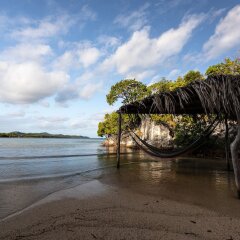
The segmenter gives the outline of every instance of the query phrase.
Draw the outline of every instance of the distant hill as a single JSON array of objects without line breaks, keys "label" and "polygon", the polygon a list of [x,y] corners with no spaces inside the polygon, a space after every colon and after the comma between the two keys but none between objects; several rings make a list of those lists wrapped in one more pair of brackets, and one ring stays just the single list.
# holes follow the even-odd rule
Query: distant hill
[{"label": "distant hill", "polygon": [[38,133],[24,133],[16,131],[8,133],[0,133],[0,138],[66,138],[83,139],[89,139],[89,137],[84,136],[72,135],[54,134],[50,134],[46,132]]}]

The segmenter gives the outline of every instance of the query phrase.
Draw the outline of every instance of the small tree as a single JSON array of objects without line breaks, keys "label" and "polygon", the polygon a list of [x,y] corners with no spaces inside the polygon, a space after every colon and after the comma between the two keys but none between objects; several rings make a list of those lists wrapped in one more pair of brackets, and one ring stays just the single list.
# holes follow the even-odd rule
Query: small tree
[{"label": "small tree", "polygon": [[113,105],[118,99],[123,99],[122,102],[123,104],[127,104],[132,102],[140,100],[149,95],[149,90],[148,90],[146,85],[134,79],[125,79],[127,80],[122,80],[111,87],[109,94],[107,94],[106,98],[109,105]]},{"label": "small tree", "polygon": [[[101,123],[100,121],[98,125],[98,130],[97,132],[98,136],[103,137],[105,137],[116,136],[118,131],[118,114],[115,112],[110,113],[112,114],[105,114],[104,119]],[[127,128],[129,123],[129,116],[127,115],[123,115],[122,118],[122,129],[124,132]]]},{"label": "small tree", "polygon": [[165,79],[167,78],[162,78],[160,81],[153,84],[148,87],[149,91],[154,94],[154,93],[158,93],[166,91],[171,91],[174,83],[172,81]]},{"label": "small tree", "polygon": [[204,80],[204,78],[202,74],[198,71],[191,70],[186,74],[184,75],[183,79],[186,85],[194,81],[199,80]]},{"label": "small tree", "polygon": [[224,62],[214,65],[210,66],[206,71],[206,75],[208,76],[215,75],[224,74],[239,75],[240,73],[240,59],[238,58],[231,60],[230,58],[226,58]]},{"label": "small tree", "polygon": [[118,123],[117,125],[118,119],[118,114],[115,112],[114,112],[110,114],[105,114],[103,122],[99,122],[98,126],[98,130],[97,132],[98,136],[104,137],[102,136],[108,137],[112,135],[117,134],[117,129]]}]

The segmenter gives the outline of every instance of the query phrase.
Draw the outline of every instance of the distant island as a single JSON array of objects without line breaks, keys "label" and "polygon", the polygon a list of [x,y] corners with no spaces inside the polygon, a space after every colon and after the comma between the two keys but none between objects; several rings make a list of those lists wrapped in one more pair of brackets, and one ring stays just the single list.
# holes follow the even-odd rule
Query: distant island
[{"label": "distant island", "polygon": [[38,133],[24,133],[16,131],[8,133],[0,133],[0,138],[64,138],[81,139],[89,139],[89,137],[85,136],[72,135],[54,134],[50,134],[46,132]]}]

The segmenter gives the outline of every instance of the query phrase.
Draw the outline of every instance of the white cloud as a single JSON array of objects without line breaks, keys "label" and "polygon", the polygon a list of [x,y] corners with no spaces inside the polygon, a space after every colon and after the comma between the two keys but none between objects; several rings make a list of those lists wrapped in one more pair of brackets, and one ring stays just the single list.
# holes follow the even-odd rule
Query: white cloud
[{"label": "white cloud", "polygon": [[154,76],[153,77],[149,83],[146,85],[149,86],[159,81],[160,81],[161,77],[159,74]]},{"label": "white cloud", "polygon": [[171,71],[170,72],[166,77],[167,79],[172,80],[173,80],[180,75],[181,71],[178,69],[174,69]]},{"label": "white cloud", "polygon": [[222,8],[220,9],[216,9],[218,10],[211,9],[208,14],[208,17],[210,21],[213,21],[214,20],[223,14],[226,10],[226,8]]},{"label": "white cloud", "polygon": [[67,101],[80,98],[81,99],[87,100],[91,98],[94,94],[95,93],[101,90],[102,86],[102,82],[99,78],[99,77],[96,72],[85,72],[76,79],[75,81],[65,85],[63,89],[58,93],[55,99],[57,103],[63,104],[64,107]]},{"label": "white cloud", "polygon": [[189,3],[191,3],[191,0],[167,0],[167,2],[166,4],[166,0],[159,0],[155,5],[157,9],[158,13],[162,15],[162,14],[169,13],[169,11],[178,7],[179,7],[179,5],[183,6]]},{"label": "white cloud", "polygon": [[97,14],[91,9],[90,8],[88,5],[84,5],[81,9],[79,14],[81,19],[84,20],[89,20],[93,21],[97,19]]},{"label": "white cloud", "polygon": [[4,60],[8,60],[18,62],[29,60],[39,61],[40,60],[44,57],[49,56],[52,54],[52,50],[50,46],[45,44],[29,44],[21,43],[23,44],[19,44],[13,47],[10,47],[4,50],[0,55],[0,59]]},{"label": "white cloud", "polygon": [[9,17],[8,15],[4,14],[1,11],[0,16],[0,31],[3,31],[4,34],[0,37],[5,38],[9,32],[16,28],[16,26],[25,26],[30,24],[34,22],[34,20],[28,18],[23,16]]},{"label": "white cloud", "polygon": [[240,47],[240,41],[239,43],[240,35],[240,30],[239,32],[240,24],[240,5],[237,5],[228,12],[226,16],[222,19],[216,27],[215,32],[204,45],[203,48],[204,55],[208,60],[217,57],[222,54],[235,47]]},{"label": "white cloud", "polygon": [[25,116],[26,115],[25,111],[21,110],[16,111],[8,112],[6,115],[6,117],[16,118],[20,118]]},{"label": "white cloud", "polygon": [[25,18],[20,18],[18,17],[10,19],[10,18],[0,14],[0,28],[3,23],[14,26],[13,31],[11,31],[11,37],[18,41],[24,41],[28,40],[35,41],[39,41],[44,40],[50,38],[56,37],[60,34],[66,34],[72,26],[77,24],[77,28],[82,28],[86,23],[88,21],[92,21],[96,20],[96,13],[90,9],[86,4],[80,10],[77,15],[72,14],[70,15],[63,13],[59,16],[49,16],[45,18],[38,21],[36,20]]},{"label": "white cloud", "polygon": [[102,83],[87,83],[81,90],[79,94],[81,98],[86,99],[88,99],[92,97],[95,92],[99,90],[102,86]]},{"label": "white cloud", "polygon": [[48,117],[42,116],[38,117],[37,119],[44,122],[55,123],[61,123],[65,122],[69,120],[69,118],[60,116],[50,116]]},{"label": "white cloud", "polygon": [[7,26],[9,22],[7,17],[5,15],[1,14],[0,15],[0,30],[1,30],[6,28],[6,24]]},{"label": "white cloud", "polygon": [[103,119],[99,117],[98,114],[90,114],[92,115],[87,115],[79,117],[71,118],[73,119],[69,120],[69,126],[73,129],[96,129],[97,124]]},{"label": "white cloud", "polygon": [[75,44],[68,46],[68,50],[66,50],[63,54],[56,58],[52,65],[53,65],[54,68],[63,70],[65,71],[76,68],[87,68],[96,63],[100,57],[101,55],[101,51],[97,48],[91,45],[91,43],[77,43],[79,44]]},{"label": "white cloud", "polygon": [[144,28],[140,31],[135,31],[129,40],[120,46],[112,56],[105,60],[102,65],[102,69],[108,69],[111,67],[115,67],[120,74],[126,74],[130,72],[138,72],[141,70],[148,69],[157,65],[159,65],[173,56],[179,53],[183,48],[192,35],[192,31],[205,19],[205,15],[201,14],[199,15],[192,15],[184,18],[184,19],[178,28],[172,28],[167,31],[163,33],[157,38],[150,38],[149,33],[149,28]]},{"label": "white cloud", "polygon": [[15,103],[29,103],[36,102],[46,97],[54,95],[58,90],[62,88],[67,81],[68,77],[65,73],[56,71],[49,72],[37,63],[32,62],[18,63],[0,62],[0,82],[1,86],[0,91],[0,100],[4,102]]},{"label": "white cloud", "polygon": [[[87,22],[96,20],[97,16],[86,4],[78,12],[78,14],[68,14],[62,11],[60,15],[51,15],[39,20],[22,17],[16,17],[10,18],[9,16],[0,14],[0,29],[5,31],[4,37],[8,40],[9,44],[5,45],[4,51],[0,52],[0,82],[1,86],[0,93],[0,101],[15,104],[21,104],[38,102],[42,106],[49,107],[49,103],[44,99],[47,97],[61,95],[62,99],[67,98],[88,98],[97,89],[99,84],[84,83],[79,80],[70,82],[69,79],[73,69],[77,75],[83,68],[87,68],[96,63],[101,55],[101,51],[89,43],[75,42],[70,42],[69,45],[63,46],[61,50],[65,48],[65,52],[59,56],[57,51],[53,51],[57,48],[54,39],[60,40],[61,35],[68,33],[70,29],[73,25],[80,30]],[[75,89],[80,86],[79,90]]]},{"label": "white cloud", "polygon": [[60,69],[65,71],[69,69],[69,68],[73,68],[76,64],[75,57],[75,55],[73,51],[65,51],[62,55],[57,58],[56,59],[53,63],[53,67],[56,69]]},{"label": "white cloud", "polygon": [[89,119],[73,119],[69,122],[71,123],[69,124],[71,128],[76,129],[84,129],[89,127]]},{"label": "white cloud", "polygon": [[114,21],[115,24],[119,24],[122,28],[123,27],[130,29],[128,30],[135,31],[140,29],[148,23],[146,10],[148,9],[150,5],[149,3],[145,3],[144,5],[137,10],[132,12],[133,13],[124,14],[117,16],[115,20]]},{"label": "white cloud", "polygon": [[93,47],[85,47],[81,49],[79,49],[78,54],[79,60],[82,65],[86,68],[95,63],[96,63],[100,56],[100,52],[97,48]]},{"label": "white cloud", "polygon": [[120,45],[121,42],[119,38],[112,36],[105,35],[101,35],[98,39],[98,42],[101,44],[106,45],[104,46],[108,48],[111,47],[115,47],[119,45]]},{"label": "white cloud", "polygon": [[156,71],[151,70],[147,70],[145,71],[133,73],[129,73],[126,77],[128,79],[135,79],[139,81],[141,81],[152,76],[155,72]]},{"label": "white cloud", "polygon": [[72,18],[68,15],[64,15],[59,18],[55,19],[53,19],[48,17],[48,18],[41,20],[36,24],[32,24],[32,26],[28,26],[20,27],[20,28],[13,31],[11,35],[15,40],[24,40],[22,41],[29,40],[37,40],[56,36],[60,33],[66,33],[71,26],[75,23],[76,19]]},{"label": "white cloud", "polygon": [[65,103],[70,100],[77,99],[79,96],[78,90],[79,86],[75,83],[70,83],[72,84],[68,84],[60,91],[59,91],[55,99],[55,101],[63,107],[66,107],[67,105]]},{"label": "white cloud", "polygon": [[41,100],[38,102],[40,106],[44,107],[45,108],[49,108],[50,106],[49,100],[48,102],[46,99],[42,99],[44,100]]}]

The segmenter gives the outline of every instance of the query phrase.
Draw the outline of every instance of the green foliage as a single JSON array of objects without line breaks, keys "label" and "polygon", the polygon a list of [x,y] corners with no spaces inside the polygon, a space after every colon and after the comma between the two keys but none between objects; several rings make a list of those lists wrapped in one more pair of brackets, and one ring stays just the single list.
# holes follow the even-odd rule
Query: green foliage
[{"label": "green foliage", "polygon": [[171,91],[172,91],[180,87],[182,87],[186,85],[184,79],[181,77],[177,77],[179,78],[175,81],[168,80],[164,78],[163,78],[159,81],[153,84],[148,87],[149,91],[153,94],[162,92]]},{"label": "green foliage", "polygon": [[183,77],[179,76],[175,82],[174,88],[171,90],[174,90],[180,87],[184,87],[186,84],[186,82],[185,82]]},{"label": "green foliage", "polygon": [[194,71],[192,70],[190,71],[186,74],[185,74],[183,78],[184,82],[186,85],[196,80],[204,80],[204,78],[202,74],[198,71]]},{"label": "green foliage", "polygon": [[183,146],[193,142],[201,133],[205,130],[209,120],[205,115],[190,116],[188,115],[181,115],[183,116],[179,116],[177,121],[176,122],[176,126],[174,130],[175,134],[175,138],[174,141],[177,146]]},{"label": "green foliage", "polygon": [[[98,126],[98,130],[97,132],[98,136],[103,137],[103,136],[108,137],[112,135],[116,135],[118,131],[118,113],[114,112],[110,113],[112,114],[105,114],[104,120],[103,122],[99,122]],[[127,127],[129,123],[129,119],[128,115],[122,115],[122,131],[126,130]]]},{"label": "green foliage", "polygon": [[5,138],[78,138],[76,139],[89,138],[85,136],[72,135],[54,134],[50,134],[45,132],[41,133],[25,133],[19,132],[15,131],[17,132],[4,133],[0,133],[0,137]]},{"label": "green foliage", "polygon": [[172,89],[173,84],[174,86],[174,82],[171,81],[166,79],[167,78],[162,78],[160,81],[153,84],[148,87],[148,89],[152,94],[166,91],[171,91]]},{"label": "green foliage", "polygon": [[205,74],[208,76],[214,75],[225,74],[229,74],[236,75],[240,74],[240,59],[238,58],[231,60],[230,58],[226,58],[224,62],[214,65],[211,66],[207,69]]},{"label": "green foliage", "polygon": [[107,137],[114,134],[117,134],[118,126],[118,114],[115,112],[114,112],[110,114],[105,114],[104,120],[103,122],[99,122],[98,129],[98,133],[97,131],[98,136],[104,137],[102,136],[107,136]]},{"label": "green foliage", "polygon": [[169,114],[152,114],[151,117],[152,120],[158,124],[162,124],[163,122],[167,123],[170,127],[175,127],[174,116],[175,115]]},{"label": "green foliage", "polygon": [[159,82],[153,84],[148,87],[149,90],[152,94],[157,93],[168,91],[172,91],[180,87],[186,86],[188,84],[196,80],[204,80],[204,78],[202,74],[198,71],[194,71],[192,70],[183,76],[184,77],[179,76],[176,81],[167,80],[166,78],[162,78]]},{"label": "green foliage", "polygon": [[111,87],[111,89],[109,93],[106,97],[107,101],[109,105],[113,105],[118,99],[122,99],[122,103],[125,104],[127,104],[135,101],[140,100],[149,95],[149,90],[148,90],[146,85],[134,79],[125,79],[127,80],[122,80]]}]

